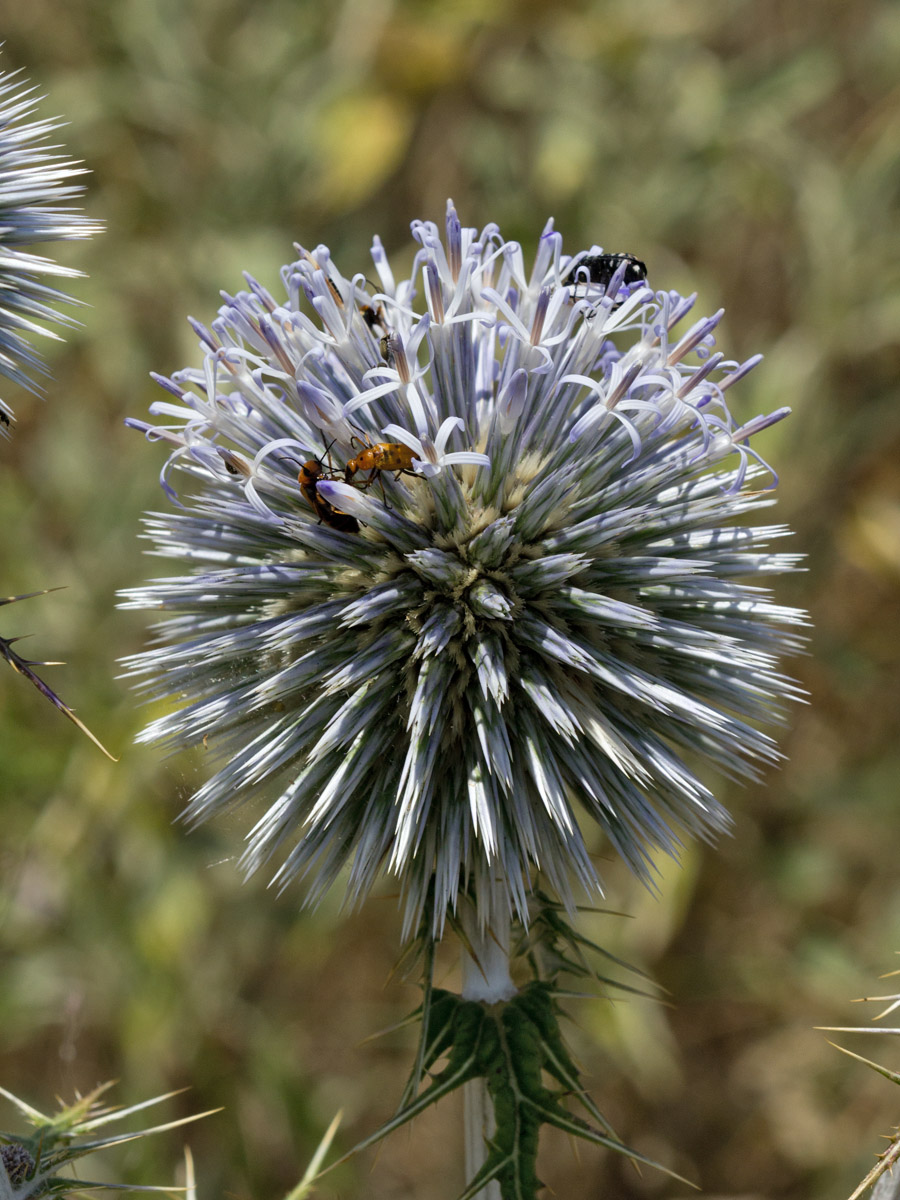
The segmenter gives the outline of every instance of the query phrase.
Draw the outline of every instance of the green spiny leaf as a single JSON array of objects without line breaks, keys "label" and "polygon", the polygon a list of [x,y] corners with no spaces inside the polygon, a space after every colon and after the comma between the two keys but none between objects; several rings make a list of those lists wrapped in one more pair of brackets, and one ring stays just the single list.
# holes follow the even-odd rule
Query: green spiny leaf
[{"label": "green spiny leaf", "polygon": [[[458,1200],[472,1200],[487,1183],[496,1180],[503,1200],[534,1200],[542,1185],[535,1171],[540,1127],[550,1124],[580,1138],[622,1153],[637,1162],[667,1170],[624,1144],[582,1088],[576,1067],[566,1049],[560,1031],[552,983],[535,980],[508,1003],[490,1005],[466,1000],[441,989],[433,989],[424,1019],[419,1060],[422,1070],[428,1073],[442,1057],[447,1063],[424,1090],[416,1094],[412,1079],[404,1093],[404,1100],[395,1116],[338,1161],[374,1144],[450,1092],[475,1079],[485,1079],[496,1126],[485,1162]],[[572,1095],[584,1106],[599,1128],[570,1113],[561,1102]],[[544,1084],[545,1074],[562,1086],[553,1091]]]}]

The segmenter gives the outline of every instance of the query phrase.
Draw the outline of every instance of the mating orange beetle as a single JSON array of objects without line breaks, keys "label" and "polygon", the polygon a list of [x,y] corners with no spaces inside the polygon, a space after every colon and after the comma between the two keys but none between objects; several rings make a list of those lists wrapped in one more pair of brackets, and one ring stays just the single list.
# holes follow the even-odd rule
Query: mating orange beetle
[{"label": "mating orange beetle", "polygon": [[378,472],[385,471],[397,472],[397,478],[402,473],[414,474],[413,463],[414,451],[409,447],[400,443],[378,443],[368,445],[346,463],[344,481],[350,483],[355,474],[362,471],[370,472],[366,485],[372,482]]},{"label": "mating orange beetle", "polygon": [[353,516],[337,509],[318,492],[318,481],[324,474],[323,464],[317,459],[310,459],[302,465],[298,476],[298,480],[302,494],[318,516],[320,521],[339,531],[355,533],[359,531],[359,523]]}]

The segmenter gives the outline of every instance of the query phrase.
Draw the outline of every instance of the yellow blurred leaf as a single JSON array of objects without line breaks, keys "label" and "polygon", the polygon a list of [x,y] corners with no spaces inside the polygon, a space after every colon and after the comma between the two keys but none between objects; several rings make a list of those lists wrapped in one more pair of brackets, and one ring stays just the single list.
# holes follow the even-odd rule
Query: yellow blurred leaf
[{"label": "yellow blurred leaf", "polygon": [[319,202],[327,209],[340,211],[352,207],[377,188],[395,168],[405,152],[412,128],[412,115],[407,107],[386,94],[357,93],[343,96],[322,111],[319,127],[321,174],[318,182]]}]

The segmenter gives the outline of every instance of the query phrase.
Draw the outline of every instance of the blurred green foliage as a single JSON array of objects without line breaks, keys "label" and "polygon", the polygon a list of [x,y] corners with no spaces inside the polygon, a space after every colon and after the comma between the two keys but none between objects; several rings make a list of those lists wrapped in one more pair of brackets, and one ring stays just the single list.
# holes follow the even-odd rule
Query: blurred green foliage
[{"label": "blurred green foliage", "polygon": [[[65,114],[67,148],[93,169],[86,210],[108,222],[106,234],[59,257],[91,273],[78,287],[83,329],[49,353],[54,373],[46,404],[6,390],[20,418],[13,443],[2,444],[3,595],[63,584],[67,590],[3,609],[4,635],[34,632],[29,654],[68,661],[46,677],[122,761],[112,765],[11,671],[0,677],[0,879],[0,1082],[39,1106],[115,1076],[123,1104],[183,1085],[182,1112],[225,1105],[226,1111],[190,1131],[202,1196],[279,1196],[295,1181],[337,1107],[345,1107],[345,1146],[392,1112],[410,1056],[411,1030],[361,1043],[418,1003],[415,989],[391,977],[399,927],[390,895],[349,916],[334,897],[313,915],[236,875],[243,818],[189,835],[172,823],[203,766],[130,746],[145,717],[116,678],[116,658],[143,644],[143,618],[114,610],[114,591],[162,570],[140,557],[139,514],[164,503],[156,479],[163,455],[121,424],[159,394],[147,376],[200,361],[185,315],[211,319],[220,289],[238,289],[244,268],[272,287],[295,242],[329,244],[345,274],[365,269],[372,233],[403,258],[412,217],[440,218],[451,195],[466,225],[494,221],[530,248],[551,213],[572,252],[594,242],[644,258],[654,283],[700,293],[698,312],[727,307],[721,344],[734,355],[767,354],[734,401],[742,417],[790,403],[795,416],[764,435],[761,448],[782,472],[778,518],[792,522],[811,570],[778,589],[783,600],[808,605],[816,625],[809,658],[794,665],[812,696],[783,740],[789,763],[762,786],[724,795],[736,814],[735,837],[661,867],[659,898],[648,896],[609,862],[610,901],[634,919],[586,918],[590,936],[650,968],[669,989],[673,1007],[586,1001],[573,1010],[572,1042],[620,1136],[721,1196],[811,1197],[847,1194],[898,1115],[891,1087],[831,1050],[812,1026],[854,1021],[849,1001],[892,965],[900,934],[897,780],[900,769],[900,406],[896,392],[900,362],[900,5],[874,0],[651,0],[562,2],[345,0],[329,7],[306,0],[29,0],[4,13],[2,66],[23,67],[46,96],[41,115]],[[461,1179],[458,1115],[451,1108],[326,1181],[321,1195],[445,1198]],[[558,1196],[680,1196],[672,1182],[548,1137],[540,1170]],[[141,1183],[171,1180],[182,1157],[178,1138],[124,1146],[109,1173]]]}]

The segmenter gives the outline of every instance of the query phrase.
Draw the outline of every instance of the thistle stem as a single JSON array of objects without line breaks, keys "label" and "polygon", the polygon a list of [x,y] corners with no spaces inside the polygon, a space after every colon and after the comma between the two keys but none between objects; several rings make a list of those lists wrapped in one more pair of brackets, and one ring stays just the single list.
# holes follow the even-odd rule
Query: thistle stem
[{"label": "thistle stem", "polygon": [[[467,1082],[463,1088],[464,1110],[465,1170],[467,1184],[472,1180],[483,1165],[488,1153],[487,1143],[497,1130],[485,1079],[479,1078]],[[501,1200],[500,1182],[494,1179],[478,1192],[474,1200]]]},{"label": "thistle stem", "polygon": [[[463,999],[489,1004],[502,1003],[512,998],[517,992],[509,971],[510,922],[508,912],[502,910],[503,900],[498,889],[489,908],[492,915],[490,926],[483,927],[473,904],[467,900],[461,907],[460,918],[467,941],[462,953]],[[496,1131],[493,1107],[485,1078],[476,1078],[463,1086],[466,1181],[471,1182],[488,1157],[488,1146]],[[499,1181],[492,1181],[477,1193],[475,1200],[501,1200]]]}]

